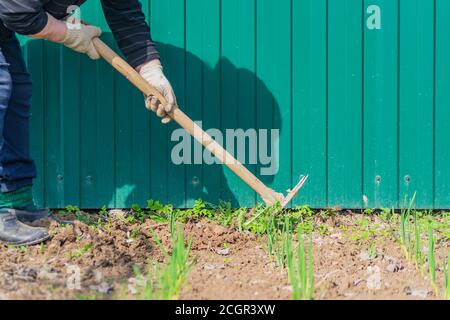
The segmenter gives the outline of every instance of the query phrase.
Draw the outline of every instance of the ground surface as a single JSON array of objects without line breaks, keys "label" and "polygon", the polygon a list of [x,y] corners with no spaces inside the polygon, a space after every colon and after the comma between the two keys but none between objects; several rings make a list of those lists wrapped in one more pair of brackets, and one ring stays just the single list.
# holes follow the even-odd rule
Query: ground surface
[{"label": "ground surface", "polygon": [[[129,223],[121,219],[112,219],[108,225],[98,228],[77,221],[73,226],[60,227],[53,221],[49,227],[54,237],[45,244],[26,248],[0,247],[0,299],[131,299],[136,292],[137,285],[135,268],[145,271],[150,269],[153,264],[164,260],[163,254],[155,243],[149,230],[155,230],[164,246],[170,248],[169,223],[157,223],[151,220],[141,223]],[[428,277],[416,269],[414,263],[405,259],[398,242],[389,236],[393,228],[375,216],[366,217],[360,214],[346,213],[322,221],[324,229],[313,232],[314,272],[314,299],[434,299],[443,297],[435,294]],[[196,262],[180,294],[180,299],[290,299],[292,293],[287,277],[272,261],[267,253],[265,236],[258,237],[248,232],[238,232],[236,228],[220,226],[205,219],[184,224],[186,238],[192,237],[192,247],[191,256]],[[450,249],[448,241],[437,241],[437,262],[444,261]],[[442,268],[438,268],[438,283],[442,283]]]}]

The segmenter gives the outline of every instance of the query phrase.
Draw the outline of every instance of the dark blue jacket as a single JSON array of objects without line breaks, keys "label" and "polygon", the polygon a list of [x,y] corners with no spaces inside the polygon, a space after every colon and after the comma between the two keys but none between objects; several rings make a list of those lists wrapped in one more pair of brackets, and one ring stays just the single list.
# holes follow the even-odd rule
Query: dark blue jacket
[{"label": "dark blue jacket", "polygon": [[[149,25],[145,22],[145,17],[142,11],[142,4],[137,0],[101,0],[104,13],[107,21],[121,50],[131,65],[135,67],[145,62],[159,57],[156,47],[151,37]],[[0,0],[0,35],[8,36],[8,33],[15,32],[25,35],[30,35],[38,33],[46,26],[48,18],[47,13],[58,19],[65,18],[68,14],[68,8],[73,5],[81,6],[87,0]]]}]

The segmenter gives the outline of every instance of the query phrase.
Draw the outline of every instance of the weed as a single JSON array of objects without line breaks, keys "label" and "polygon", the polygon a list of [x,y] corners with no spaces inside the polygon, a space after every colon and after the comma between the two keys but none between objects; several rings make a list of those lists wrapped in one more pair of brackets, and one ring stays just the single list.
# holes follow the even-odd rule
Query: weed
[{"label": "weed", "polygon": [[80,212],[80,208],[77,206],[69,205],[65,207],[65,211],[69,214],[76,214]]},{"label": "weed", "polygon": [[92,243],[87,243],[87,244],[80,248],[69,253],[69,258],[78,258],[80,257],[92,249],[93,245]]},{"label": "weed", "polygon": [[85,224],[95,228],[98,229],[102,226],[102,219],[100,218],[95,219],[93,216],[87,213],[84,213],[78,209],[76,209],[78,210],[74,213],[77,220]]},{"label": "weed", "polygon": [[376,245],[375,243],[371,243],[368,248],[367,252],[368,256],[370,259],[374,259],[377,258],[378,254],[377,247],[376,249]]},{"label": "weed", "polygon": [[101,210],[99,211],[99,215],[106,218],[108,215],[108,211],[106,206],[103,206]]},{"label": "weed", "polygon": [[303,221],[298,223],[297,228],[298,232],[305,234],[312,234],[312,233],[314,230],[314,222],[311,220],[306,220],[308,221]]},{"label": "weed", "polygon": [[218,214],[218,220],[219,224],[226,226],[230,226],[232,223],[234,216],[235,216],[232,209],[231,203],[227,202],[221,201],[217,209],[218,209],[219,216]]},{"label": "weed", "polygon": [[372,223],[370,219],[366,217],[358,220],[354,222],[354,228],[350,229],[346,227],[340,229],[345,232],[347,238],[352,241],[358,242],[363,241],[367,241],[371,239],[375,236],[377,231],[379,227],[378,225]]},{"label": "weed", "polygon": [[149,217],[157,222],[162,223],[167,221],[167,217],[173,210],[173,206],[169,205],[163,206],[159,201],[149,200],[147,202],[147,213]]},{"label": "weed", "polygon": [[[298,219],[305,219],[313,217],[314,213],[314,209],[313,211],[309,206],[300,206],[295,209],[293,213],[293,216]],[[324,216],[329,216],[333,214],[333,213],[327,210],[325,211],[321,211],[321,215],[323,213]]]},{"label": "weed", "polygon": [[96,300],[98,299],[97,294],[93,293],[89,295],[81,294],[78,296],[78,300]]},{"label": "weed", "polygon": [[318,231],[320,235],[325,236],[330,234],[330,232],[328,226],[321,224],[318,227]]},{"label": "weed", "polygon": [[134,215],[140,222],[144,222],[146,220],[147,216],[146,212],[137,204],[133,204],[131,208],[132,211]]},{"label": "weed", "polygon": [[197,199],[199,200],[196,200],[192,209],[187,210],[187,213],[190,214],[191,218],[195,218],[196,219],[204,217],[207,218],[211,219],[215,216],[212,210],[209,209],[211,209],[211,205],[201,199]]},{"label": "weed", "polygon": [[379,216],[384,222],[389,223],[390,223],[394,216],[394,209],[382,209],[380,212]]},{"label": "weed", "polygon": [[132,231],[130,235],[130,239],[133,241],[136,240],[141,231],[141,227],[140,226],[136,226],[138,227],[135,227]]},{"label": "weed", "polygon": [[239,232],[240,232],[244,231],[244,227],[245,217],[247,213],[247,211],[241,208],[242,209],[237,210],[236,214],[236,218]]}]

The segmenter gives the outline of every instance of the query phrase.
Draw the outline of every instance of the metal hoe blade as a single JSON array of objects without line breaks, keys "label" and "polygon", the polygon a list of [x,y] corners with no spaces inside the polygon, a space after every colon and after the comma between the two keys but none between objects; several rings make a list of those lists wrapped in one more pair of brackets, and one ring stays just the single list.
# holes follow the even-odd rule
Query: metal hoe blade
[{"label": "metal hoe blade", "polygon": [[297,195],[298,191],[303,187],[307,180],[309,176],[307,175],[305,176],[303,176],[298,183],[292,190],[288,190],[288,193],[286,197],[285,196],[281,203],[282,208],[285,208],[287,204],[289,204],[293,198]]}]

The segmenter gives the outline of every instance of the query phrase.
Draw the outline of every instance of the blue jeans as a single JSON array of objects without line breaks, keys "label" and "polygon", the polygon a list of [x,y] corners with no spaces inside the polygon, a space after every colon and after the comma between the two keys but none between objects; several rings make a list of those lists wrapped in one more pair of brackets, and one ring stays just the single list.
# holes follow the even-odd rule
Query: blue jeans
[{"label": "blue jeans", "polygon": [[27,71],[21,48],[17,38],[14,36],[8,39],[4,39],[0,40],[0,192],[4,193],[11,192],[26,186],[32,185],[32,182],[36,175],[36,168],[34,162],[30,157],[29,124],[32,90],[32,85],[30,75]]}]

